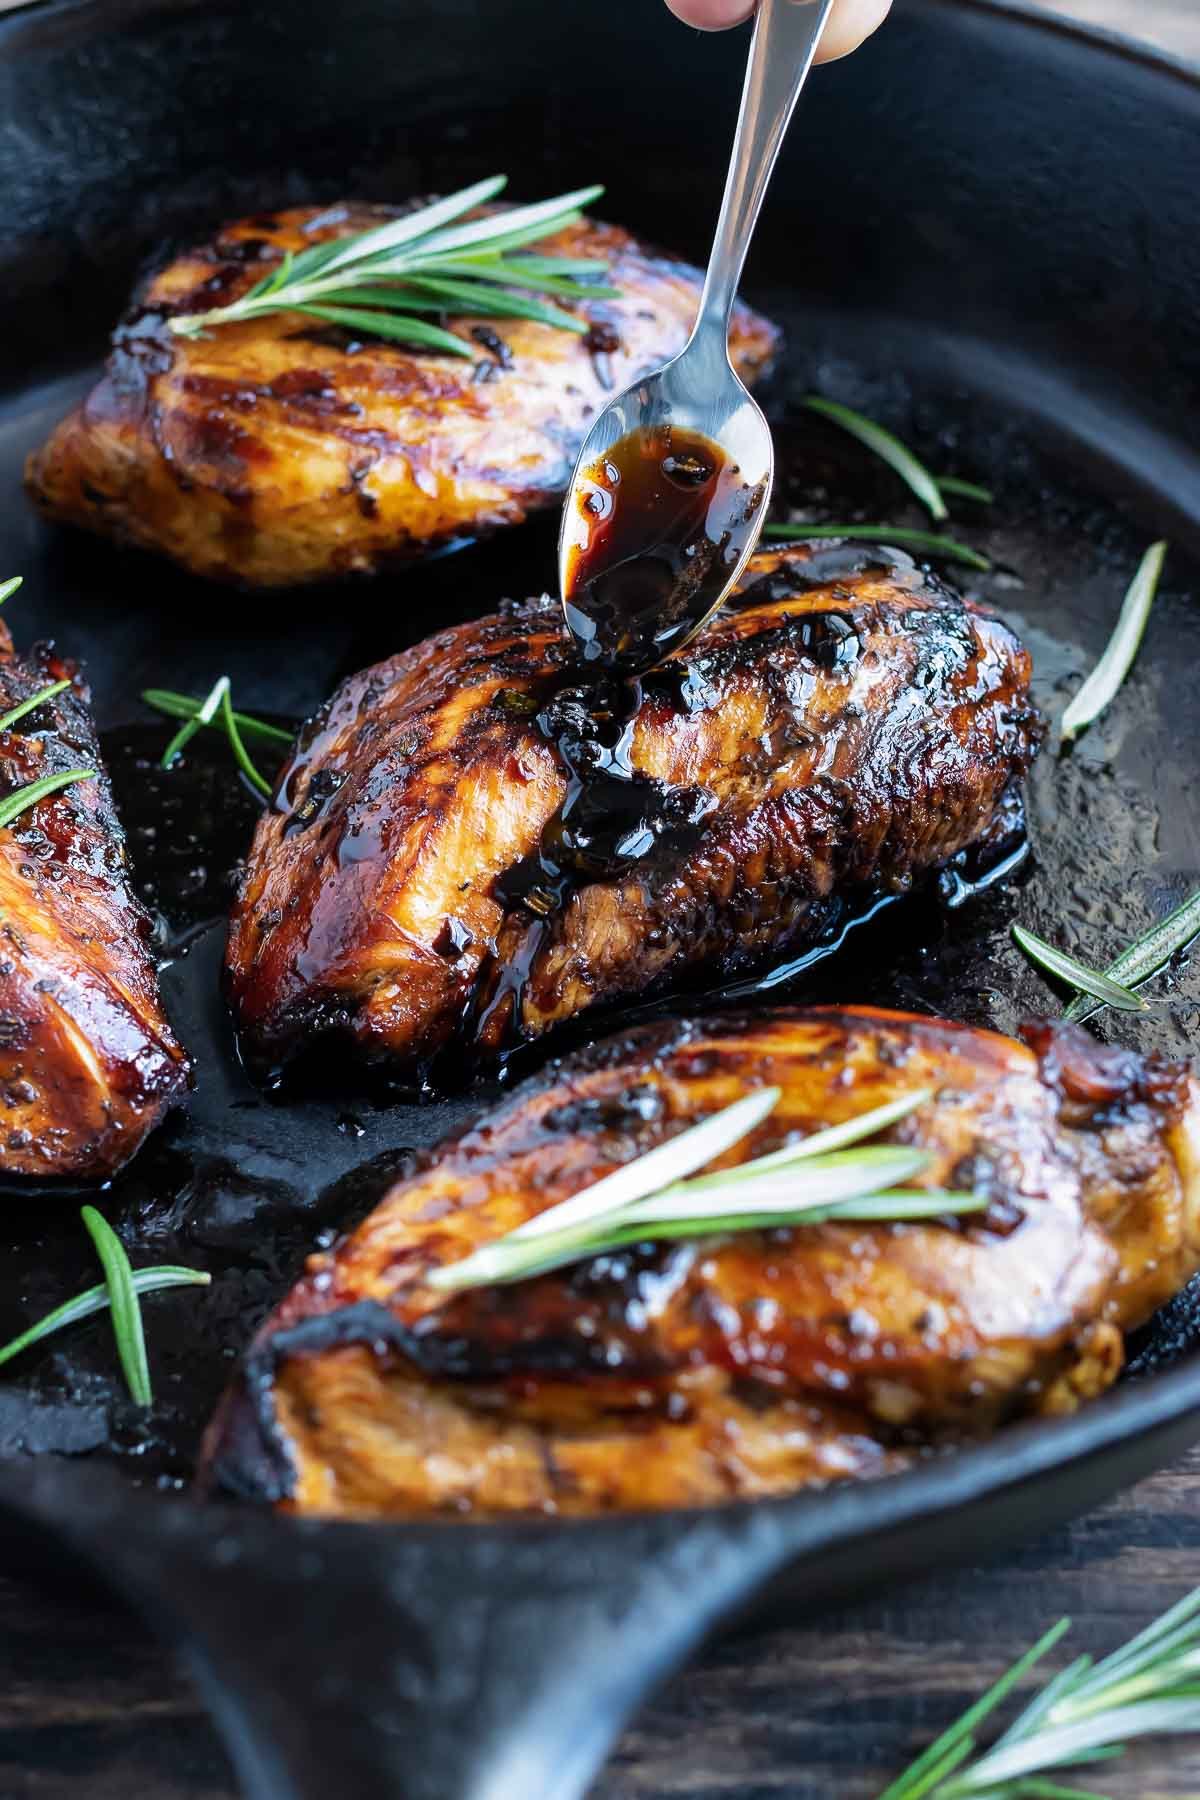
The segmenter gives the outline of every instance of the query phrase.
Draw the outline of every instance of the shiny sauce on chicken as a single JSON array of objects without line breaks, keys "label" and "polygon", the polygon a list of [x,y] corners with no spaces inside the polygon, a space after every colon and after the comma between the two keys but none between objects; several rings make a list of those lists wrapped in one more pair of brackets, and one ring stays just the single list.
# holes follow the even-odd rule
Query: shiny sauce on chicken
[{"label": "shiny sauce on chicken", "polygon": [[[545,946],[552,920],[584,882],[616,880],[641,868],[648,873],[677,864],[697,847],[720,803],[713,789],[702,784],[672,784],[655,779],[633,766],[635,727],[645,702],[661,699],[675,712],[701,712],[712,698],[701,667],[690,662],[653,669],[642,677],[599,672],[592,681],[559,689],[536,713],[532,722],[553,751],[568,780],[564,800],[545,825],[537,850],[504,874],[494,885],[497,897],[529,914],[529,927],[515,951],[501,962],[495,991],[475,1024],[485,1026],[498,1011],[517,1015],[533,963]],[[849,622],[834,613],[814,615],[802,622],[801,635],[815,666],[827,671],[853,663],[860,646]],[[874,561],[887,565],[888,553],[821,553],[812,586],[830,569],[859,572]],[[695,434],[674,433],[674,461],[709,455],[713,464],[722,456],[716,444]],[[637,500],[653,507],[660,497],[654,477],[637,470]],[[708,493],[708,517],[716,511],[718,474],[697,475],[695,494]],[[622,566],[631,569],[631,589],[637,585],[637,557],[598,579],[616,581]],[[509,703],[515,707],[528,703],[515,689]],[[616,446],[619,453],[635,443],[632,434]],[[622,528],[632,538],[637,521]]]},{"label": "shiny sauce on chicken", "polygon": [[[544,830],[538,850],[505,876],[499,884],[507,903],[520,903],[538,920],[557,912],[581,880],[612,879],[647,861],[679,858],[698,842],[705,820],[717,809],[716,795],[702,786],[677,786],[654,780],[632,766],[633,735],[645,695],[641,674],[679,646],[717,603],[744,550],[763,496],[762,486],[748,484],[714,440],[668,426],[626,434],[585,473],[576,498],[576,528],[565,558],[564,608],[576,649],[592,682],[559,690],[534,719],[568,777],[565,799]],[[519,993],[525,978],[519,956],[500,984],[504,994]]]},{"label": "shiny sauce on chicken", "polygon": [[[618,878],[638,867],[674,862],[698,844],[719,802],[710,786],[659,781],[633,766],[634,729],[645,702],[657,703],[676,715],[701,713],[712,703],[713,691],[701,661],[687,661],[629,676],[601,673],[589,681],[560,688],[539,708],[514,689],[507,703],[517,710],[535,711],[534,725],[553,751],[568,780],[564,800],[543,830],[538,851],[502,877],[498,885],[505,899],[543,917],[562,906],[573,889],[583,881]],[[833,610],[799,620],[794,633],[814,667],[826,674],[851,668],[862,649],[851,616]],[[815,554],[811,571],[788,570],[787,591],[894,565],[890,551],[842,546]]]}]

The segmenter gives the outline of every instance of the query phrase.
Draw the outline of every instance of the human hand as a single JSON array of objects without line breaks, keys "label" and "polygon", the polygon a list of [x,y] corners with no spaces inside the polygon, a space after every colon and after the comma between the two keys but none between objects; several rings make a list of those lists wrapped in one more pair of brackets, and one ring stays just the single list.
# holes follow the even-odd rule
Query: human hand
[{"label": "human hand", "polygon": [[[817,60],[824,62],[835,60],[853,50],[882,23],[890,8],[891,0],[836,0],[817,53]],[[740,23],[753,12],[753,0],[666,0],[667,5],[682,21],[704,30],[722,30]]]}]

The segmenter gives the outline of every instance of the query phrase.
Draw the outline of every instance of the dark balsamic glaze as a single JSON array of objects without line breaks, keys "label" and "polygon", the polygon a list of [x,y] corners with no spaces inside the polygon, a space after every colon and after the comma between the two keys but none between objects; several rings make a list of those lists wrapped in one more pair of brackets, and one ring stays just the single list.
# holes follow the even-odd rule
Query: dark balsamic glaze
[{"label": "dark balsamic glaze", "polygon": [[[435,1087],[454,1081],[456,1063],[468,1071],[477,1042],[500,1040],[499,1064],[504,1077],[523,1062],[520,1025],[523,996],[537,960],[550,938],[554,919],[582,884],[673,869],[701,843],[707,822],[719,807],[717,796],[703,785],[670,785],[640,772],[632,762],[636,721],[644,703],[679,713],[700,713],[717,703],[720,650],[630,677],[606,673],[593,682],[559,688],[537,711],[534,722],[567,776],[565,799],[545,827],[537,851],[495,880],[494,897],[525,920],[516,943],[482,969],[464,1013],[456,1045],[431,1075]],[[806,563],[791,563],[752,582],[732,604],[767,603],[847,581],[873,568],[915,572],[907,554],[849,544],[824,546]],[[781,980],[802,973],[833,954],[857,920],[874,916],[887,897],[873,891],[835,898],[812,912],[807,950],[782,964]],[[817,667],[829,671],[852,665],[862,649],[854,622],[843,610],[791,618],[782,628]],[[755,983],[740,979],[731,990],[740,996],[757,990]],[[701,990],[715,999],[723,995],[709,985]],[[601,1029],[591,1011],[587,1030]],[[848,608],[854,592],[844,589]]]},{"label": "dark balsamic glaze", "polygon": [[[561,688],[537,713],[534,724],[553,750],[567,778],[565,798],[544,829],[537,851],[498,878],[493,891],[506,908],[520,907],[529,920],[516,951],[496,963],[492,982],[481,980],[464,1022],[467,1044],[484,1034],[494,1017],[504,1017],[504,1035],[511,1045],[516,1042],[523,993],[534,963],[549,934],[551,918],[565,906],[572,892],[586,881],[618,879],[628,873],[673,866],[700,842],[706,822],[718,808],[718,798],[707,787],[666,784],[636,769],[632,760],[636,722],[646,696],[646,679],[613,677],[588,685]],[[700,710],[714,695],[693,664],[654,677],[655,688],[673,686],[675,703],[681,710]]]},{"label": "dark balsamic glaze", "polygon": [[[671,785],[646,775],[633,765],[636,718],[647,701],[656,711],[695,714],[717,704],[722,663],[731,652],[718,649],[632,677],[608,673],[589,683],[561,687],[542,704],[533,721],[566,775],[565,799],[545,827],[537,850],[497,879],[492,893],[524,923],[502,953],[494,947],[471,992],[454,1046],[440,1057],[428,1079],[436,1090],[469,1075],[479,1041],[497,1047],[502,1080],[530,1062],[521,1032],[522,1004],[536,962],[552,935],[554,920],[582,884],[675,869],[700,843],[719,802],[712,790],[700,785]],[[715,1001],[746,997],[803,974],[835,954],[856,924],[876,915],[891,897],[874,889],[833,896],[809,908],[804,950],[775,963],[760,978],[739,978],[724,989],[698,979],[683,984]],[[805,563],[790,563],[753,581],[731,604],[752,605],[788,599],[800,591],[837,586],[875,567],[914,574],[916,566],[907,554],[848,544],[823,546]],[[780,628],[816,667],[829,671],[853,665],[862,649],[852,614],[853,590],[846,586],[845,608],[791,618]],[[587,1036],[604,1029],[603,1011],[587,1014]],[[656,999],[631,1014],[663,1010]]]},{"label": "dark balsamic glaze", "polygon": [[676,859],[699,840],[704,822],[717,808],[717,797],[704,786],[671,786],[639,772],[632,763],[634,733],[645,692],[640,679],[612,680],[587,687],[564,688],[555,694],[536,716],[536,726],[554,750],[568,778],[565,799],[544,830],[538,852],[505,874],[497,884],[497,895],[507,903],[522,902],[530,912],[544,917],[558,908],[579,880],[611,879],[639,865]]},{"label": "dark balsamic glaze", "polygon": [[685,642],[718,603],[749,541],[764,494],[762,483],[749,483],[714,441],[700,434],[663,426],[627,434],[585,472],[578,485],[573,535],[565,557],[563,597],[568,625],[583,662],[624,674],[640,674]]}]

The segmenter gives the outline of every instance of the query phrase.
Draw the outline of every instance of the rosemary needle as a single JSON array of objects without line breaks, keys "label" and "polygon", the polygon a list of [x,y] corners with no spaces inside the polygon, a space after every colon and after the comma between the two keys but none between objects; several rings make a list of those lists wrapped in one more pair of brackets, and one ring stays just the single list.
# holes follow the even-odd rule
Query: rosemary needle
[{"label": "rosemary needle", "polygon": [[1115,630],[1098,664],[1068,705],[1062,718],[1061,735],[1064,743],[1069,743],[1107,708],[1127,676],[1137,656],[1157,591],[1168,547],[1166,541],[1159,541],[1147,550],[1126,594]]},{"label": "rosemary needle", "polygon": [[[1129,988],[1139,987],[1159,973],[1200,935],[1200,890],[1197,890],[1175,910],[1132,943],[1104,972],[1107,978]],[[1065,1019],[1082,1023],[1101,1010],[1106,1002],[1094,996],[1081,994],[1066,1008]]]},{"label": "rosemary needle", "polygon": [[871,419],[839,403],[811,395],[804,403],[807,408],[836,424],[871,450],[892,468],[926,507],[935,521],[942,521],[948,517],[948,511],[936,478],[898,438]]},{"label": "rosemary needle", "polygon": [[568,1200],[531,1219],[514,1231],[513,1237],[530,1238],[583,1224],[593,1217],[610,1216],[702,1168],[744,1138],[775,1109],[783,1091],[776,1087],[763,1087],[711,1115],[602,1178]]},{"label": "rosemary needle", "polygon": [[7,579],[0,584],[0,606],[22,585],[23,577],[18,576]]},{"label": "rosemary needle", "polygon": [[993,505],[995,499],[994,492],[983,486],[958,477],[940,476],[936,478],[939,490],[943,495],[968,499],[982,505]]},{"label": "rosemary needle", "polygon": [[0,731],[7,730],[38,707],[67,689],[72,685],[69,679],[64,679],[48,685],[22,702],[0,717]]},{"label": "rosemary needle", "polygon": [[941,1190],[888,1189],[881,1192],[869,1191],[870,1181],[862,1180],[859,1195],[825,1204],[813,1198],[778,1208],[755,1207],[748,1196],[736,1195],[733,1205],[746,1205],[745,1211],[712,1212],[677,1218],[653,1217],[649,1204],[630,1215],[631,1221],[575,1228],[529,1240],[499,1240],[461,1261],[435,1270],[427,1279],[430,1287],[444,1291],[518,1282],[639,1244],[817,1225],[828,1221],[904,1223],[986,1211],[987,1202],[971,1194]]},{"label": "rosemary needle", "polygon": [[230,684],[228,676],[222,675],[217,680],[206,697],[173,735],[160,759],[160,768],[169,769],[178,755],[203,726],[211,724],[224,697],[229,692]]},{"label": "rosemary needle", "polygon": [[272,787],[256,766],[247,749],[241,732],[245,730],[271,743],[292,743],[292,734],[233,710],[230,679],[222,674],[202,701],[168,690],[144,690],[142,697],[147,704],[183,721],[164,751],[160,764],[165,770],[195,734],[204,727],[214,727],[224,731],[239,767],[252,786],[263,796],[270,797]]},{"label": "rosemary needle", "polygon": [[767,538],[799,540],[832,538],[923,550],[986,573],[992,568],[990,561],[979,552],[947,536],[917,529],[879,524],[814,524],[796,522],[768,524],[763,530]]},{"label": "rosemary needle", "polygon": [[96,771],[89,769],[74,769],[55,774],[45,776],[25,785],[6,797],[0,804],[0,828],[6,827],[24,812],[41,800],[77,781],[96,777]]},{"label": "rosemary needle", "polygon": [[1029,959],[1042,969],[1069,984],[1080,992],[1116,1009],[1131,1012],[1146,1011],[1146,1003],[1126,987],[1108,975],[1091,969],[1073,957],[1018,924],[1013,924],[1012,934],[1018,946]]},{"label": "rosemary needle", "polygon": [[229,687],[227,682],[220,699],[220,708],[231,747],[237,762],[243,773],[253,786],[264,796],[269,798],[272,792],[271,784],[262,776],[248,754],[241,736],[232,707]]},{"label": "rosemary needle", "polygon": [[91,1205],[81,1208],[81,1217],[97,1251],[104,1273],[110,1299],[113,1328],[119,1357],[131,1397],[137,1405],[148,1407],[153,1403],[139,1300],[129,1260],[121,1241],[103,1216]]},{"label": "rosemary needle", "polygon": [[932,1088],[920,1088],[834,1125],[823,1127],[800,1140],[757,1158],[750,1164],[737,1165],[707,1176],[694,1177],[688,1185],[692,1192],[737,1179],[751,1168],[758,1174],[844,1149],[859,1143],[904,1119],[934,1097]]}]

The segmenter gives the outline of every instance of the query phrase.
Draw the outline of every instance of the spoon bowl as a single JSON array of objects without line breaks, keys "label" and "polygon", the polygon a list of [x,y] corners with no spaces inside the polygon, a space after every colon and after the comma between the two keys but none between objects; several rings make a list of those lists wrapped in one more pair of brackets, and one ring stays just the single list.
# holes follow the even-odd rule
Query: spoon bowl
[{"label": "spoon bowl", "polygon": [[690,641],[727,597],[757,543],[769,501],[775,463],[768,421],[731,366],[728,347],[730,317],[747,250],[778,152],[830,11],[833,0],[759,0],[723,203],[696,322],[687,345],[674,360],[621,393],[596,419],[579,453],[562,516],[559,540],[559,576],[566,628],[583,663],[614,675],[638,675]]},{"label": "spoon bowl", "polygon": [[626,390],[596,420],[581,450],[559,532],[559,576],[567,627],[581,659],[615,673],[637,674],[688,642],[726,598],[758,541],[770,496],[775,463],[771,431],[762,412],[732,368],[723,341],[709,333],[694,354],[691,346],[665,367]]}]

